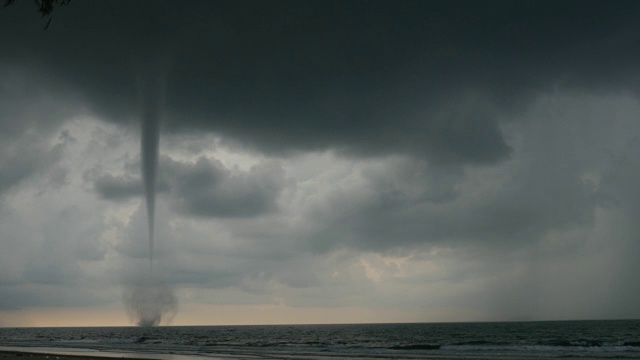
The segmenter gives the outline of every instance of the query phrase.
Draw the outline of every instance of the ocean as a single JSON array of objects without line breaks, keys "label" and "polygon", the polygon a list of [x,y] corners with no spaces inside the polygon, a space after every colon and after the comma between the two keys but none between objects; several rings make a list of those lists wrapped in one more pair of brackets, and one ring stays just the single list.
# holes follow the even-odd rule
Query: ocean
[{"label": "ocean", "polygon": [[140,355],[153,358],[174,359],[204,357],[227,359],[465,359],[558,359],[563,358],[598,359],[640,359],[640,320],[610,320],[602,321],[497,322],[487,323],[432,323],[384,324],[304,325],[243,326],[198,326],[130,327],[42,328],[0,328],[0,346],[6,349],[19,347],[26,350],[84,354]]}]

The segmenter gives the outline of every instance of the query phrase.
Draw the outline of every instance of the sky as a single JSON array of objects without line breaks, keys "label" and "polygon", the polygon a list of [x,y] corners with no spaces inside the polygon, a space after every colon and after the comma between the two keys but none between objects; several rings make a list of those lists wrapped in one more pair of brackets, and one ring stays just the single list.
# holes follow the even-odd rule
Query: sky
[{"label": "sky", "polygon": [[330,1],[86,1],[56,7],[50,17],[40,15],[32,1],[17,2],[0,10],[0,266],[0,326],[77,326],[132,325],[124,302],[138,272],[148,264],[147,213],[141,167],[141,85],[149,74],[162,80],[155,214],[154,270],[177,298],[177,309],[163,318],[163,324],[184,325],[471,321],[640,318],[640,224],[640,11],[640,1]]}]

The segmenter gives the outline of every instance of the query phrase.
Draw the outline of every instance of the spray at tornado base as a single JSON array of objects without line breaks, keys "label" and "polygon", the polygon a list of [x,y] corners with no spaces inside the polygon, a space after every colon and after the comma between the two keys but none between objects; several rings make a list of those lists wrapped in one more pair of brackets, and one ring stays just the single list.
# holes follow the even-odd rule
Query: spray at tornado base
[{"label": "spray at tornado base", "polygon": [[155,326],[175,315],[177,307],[177,300],[173,290],[154,267],[155,208],[156,204],[156,190],[159,150],[160,121],[165,90],[165,78],[164,73],[161,69],[148,67],[139,73],[138,88],[141,110],[141,168],[148,224],[148,269],[139,269],[132,277],[124,293],[123,299],[129,315],[134,322],[140,326]]}]

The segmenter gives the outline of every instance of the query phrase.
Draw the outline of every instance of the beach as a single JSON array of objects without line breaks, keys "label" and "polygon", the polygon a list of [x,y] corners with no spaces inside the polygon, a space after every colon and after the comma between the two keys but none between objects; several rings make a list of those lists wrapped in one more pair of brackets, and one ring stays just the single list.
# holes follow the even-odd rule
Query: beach
[{"label": "beach", "polygon": [[25,351],[4,351],[0,350],[0,358],[4,360],[71,360],[104,360],[106,356],[71,355],[64,355],[49,353],[36,353]]},{"label": "beach", "polygon": [[[98,351],[89,349],[41,348],[26,348],[22,349],[18,348],[13,348],[9,350],[0,346],[0,359],[3,360],[102,360],[117,359],[140,360],[187,360],[202,359],[202,356],[192,356],[179,354],[165,353],[167,354],[160,353],[152,354],[110,351]],[[228,358],[215,356],[207,356],[207,360],[222,360]]]}]

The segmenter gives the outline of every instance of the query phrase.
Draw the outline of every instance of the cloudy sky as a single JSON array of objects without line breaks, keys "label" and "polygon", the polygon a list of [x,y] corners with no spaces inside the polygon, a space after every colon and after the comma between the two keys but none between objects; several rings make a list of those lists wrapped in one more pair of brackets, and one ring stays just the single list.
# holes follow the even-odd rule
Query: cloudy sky
[{"label": "cloudy sky", "polygon": [[147,217],[141,173],[140,138],[140,81],[150,72],[163,79],[156,213],[155,269],[176,294],[179,311],[167,322],[177,325],[354,322],[451,321],[640,318],[640,187],[640,2],[634,1],[238,1],[75,1],[54,10],[49,27],[31,0],[0,8],[0,274],[0,326],[130,325],[122,298],[133,275],[148,263]]}]

